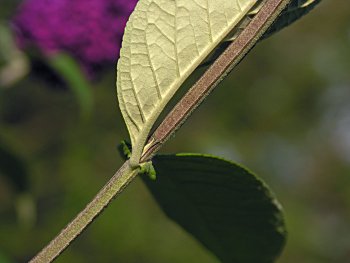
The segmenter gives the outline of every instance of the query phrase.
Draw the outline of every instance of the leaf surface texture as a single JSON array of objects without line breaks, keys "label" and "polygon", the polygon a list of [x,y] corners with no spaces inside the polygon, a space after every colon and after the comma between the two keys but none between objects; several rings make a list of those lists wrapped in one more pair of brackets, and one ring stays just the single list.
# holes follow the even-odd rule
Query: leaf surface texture
[{"label": "leaf surface texture", "polygon": [[154,123],[168,102],[181,85],[193,71],[217,46],[253,7],[257,0],[140,0],[130,18],[125,30],[120,57],[117,68],[117,88],[119,103],[122,113],[129,131],[133,147],[133,153],[131,159],[138,162],[149,133]]},{"label": "leaf surface texture", "polygon": [[152,181],[146,176],[142,177],[154,197],[165,213],[169,217],[191,234],[219,258],[222,263],[272,263],[280,253],[285,243],[286,233],[281,208],[274,196],[263,182],[250,172],[236,164],[216,157],[196,154],[181,154],[177,155],[169,155],[157,156],[152,160],[157,174],[157,181]]}]

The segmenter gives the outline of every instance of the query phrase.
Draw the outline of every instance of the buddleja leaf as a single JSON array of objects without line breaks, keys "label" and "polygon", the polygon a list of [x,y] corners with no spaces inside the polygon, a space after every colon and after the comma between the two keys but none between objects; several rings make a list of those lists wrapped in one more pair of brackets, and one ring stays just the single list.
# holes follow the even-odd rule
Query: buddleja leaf
[{"label": "buddleja leaf", "polygon": [[293,0],[288,6],[286,10],[283,11],[281,15],[273,24],[265,34],[263,38],[267,37],[277,32],[287,26],[291,24],[306,14],[314,8],[317,4],[321,2],[321,0]]},{"label": "buddleja leaf", "polygon": [[168,216],[196,238],[224,263],[272,263],[280,253],[285,243],[286,233],[281,207],[266,185],[257,177],[245,169],[236,164],[211,156],[195,154],[179,154],[177,155],[166,155],[154,157],[153,164],[157,174],[157,180],[151,180],[146,176],[142,177],[152,194],[163,210]]},{"label": "buddleja leaf", "polygon": [[132,165],[137,165],[142,154],[149,132],[157,118],[176,91],[197,66],[207,57],[252,8],[259,0],[140,0],[130,18],[125,30],[124,38],[117,69],[117,88],[119,103],[121,110],[131,137],[133,151],[130,161]]},{"label": "buddleja leaf", "polygon": [[[266,32],[261,39],[267,38],[268,37],[294,22],[313,9],[317,4],[321,2],[321,0],[292,0],[272,25]],[[253,9],[249,14],[240,24],[230,35],[226,40],[230,41],[234,40],[250,21],[258,12],[262,6],[262,5],[265,2],[263,1]]]},{"label": "buddleja leaf", "polygon": [[[291,24],[312,10],[315,6],[321,2],[321,0],[292,0],[285,10],[283,10],[279,17],[276,20],[260,39],[261,40],[269,37],[275,33],[279,31],[285,27]],[[222,53],[230,44],[245,28],[257,13],[260,9],[265,1],[260,1],[249,13],[239,24],[225,39],[204,62],[201,66],[205,66],[209,65],[219,57]]]}]

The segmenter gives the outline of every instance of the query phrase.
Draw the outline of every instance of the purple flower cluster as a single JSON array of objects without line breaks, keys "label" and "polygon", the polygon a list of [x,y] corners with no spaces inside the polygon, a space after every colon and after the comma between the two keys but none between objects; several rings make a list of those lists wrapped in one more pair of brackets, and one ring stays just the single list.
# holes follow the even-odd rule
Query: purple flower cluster
[{"label": "purple flower cluster", "polygon": [[88,68],[101,65],[105,63],[115,62],[118,56],[120,47],[121,40],[125,25],[129,16],[136,4],[137,0],[24,0],[20,6],[13,20],[13,24],[16,30],[18,43],[21,48],[32,47],[39,48],[44,54],[49,55],[59,51],[63,51],[67,52],[77,59]]}]

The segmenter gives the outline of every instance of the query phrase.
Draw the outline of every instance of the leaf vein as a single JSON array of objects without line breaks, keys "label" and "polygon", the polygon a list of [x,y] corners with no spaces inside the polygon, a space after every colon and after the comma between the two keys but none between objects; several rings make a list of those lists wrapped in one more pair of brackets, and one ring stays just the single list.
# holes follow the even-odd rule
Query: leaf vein
[{"label": "leaf vein", "polygon": [[207,21],[209,33],[210,41],[213,42],[213,37],[211,25],[210,13],[209,6],[209,0],[206,0],[207,6],[206,10],[207,18],[208,21]]},{"label": "leaf vein", "polygon": [[[146,119],[142,110],[141,102],[140,102],[138,94],[136,92],[135,87],[133,81],[131,81],[132,89],[131,89],[133,93],[135,99],[137,103],[137,106],[139,110],[139,114],[143,123],[145,123]],[[130,79],[132,79],[131,76],[130,74]]]},{"label": "leaf vein", "polygon": [[175,18],[174,27],[174,47],[175,57],[175,61],[177,76],[179,77],[181,76],[180,71],[178,58],[177,41],[177,9],[178,9],[177,0],[174,1],[175,5],[175,11],[174,20]]},{"label": "leaf vein", "polygon": [[[150,52],[148,43],[147,34],[144,34],[144,39],[146,43],[147,57],[149,62],[150,68],[151,66],[152,75],[154,80],[157,93],[158,97],[158,99],[162,99],[162,96],[160,88],[158,79],[157,78],[154,66],[152,62],[151,55],[150,57]],[[148,19],[148,14],[146,13],[147,21]]]}]

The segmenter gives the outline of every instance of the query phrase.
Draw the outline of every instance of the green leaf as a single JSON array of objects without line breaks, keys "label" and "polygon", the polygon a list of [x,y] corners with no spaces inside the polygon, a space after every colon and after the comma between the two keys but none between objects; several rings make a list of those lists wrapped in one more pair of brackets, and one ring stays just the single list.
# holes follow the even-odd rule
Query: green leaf
[{"label": "green leaf", "polygon": [[93,106],[93,99],[92,88],[87,80],[85,75],[82,71],[80,66],[73,58],[68,55],[64,53],[59,53],[48,57],[48,62],[51,67],[55,71],[64,79],[75,95],[79,103],[81,112],[82,118],[86,119],[90,116]]},{"label": "green leaf", "polygon": [[154,166],[157,173],[157,181],[152,181],[147,176],[143,177],[146,184],[166,215],[176,222],[200,241],[206,247],[210,250],[224,263],[272,263],[280,253],[285,243],[286,233],[281,207],[266,185],[250,172],[234,163],[210,156],[195,154],[179,154],[166,156],[156,156],[153,161]]},{"label": "green leaf", "polygon": [[[321,2],[321,0],[292,0],[287,7],[259,40],[260,41],[269,37],[275,33],[288,26],[312,10],[315,6]],[[201,66],[205,66],[209,65],[215,61],[231,43],[244,29],[260,9],[265,1],[261,1],[240,23],[211,54],[208,57]]]},{"label": "green leaf", "polygon": [[[317,4],[321,2],[321,0],[292,0],[285,9],[271,26],[265,33],[260,40],[268,37],[294,22],[306,14],[314,8]],[[260,2],[260,4],[256,6],[256,8],[250,12],[248,16],[241,23],[228,39],[230,41],[236,38],[238,34],[242,31],[249,22],[261,8],[264,2]]]},{"label": "green leaf", "polygon": [[130,18],[125,30],[122,47],[117,69],[117,90],[120,107],[130,134],[133,150],[130,160],[132,166],[137,166],[143,151],[147,151],[146,141],[152,127],[166,105],[178,89],[187,78],[251,10],[258,0],[174,0],[170,1],[158,0],[140,0]]},{"label": "green leaf", "polygon": [[321,2],[321,0],[293,0],[272,25],[268,30],[263,37],[264,38],[268,37],[294,22],[312,10],[315,6]]}]

